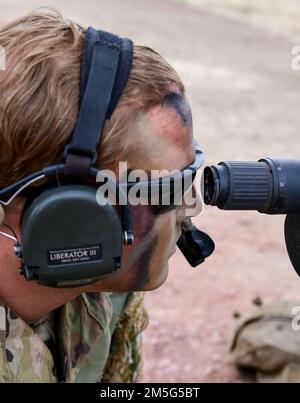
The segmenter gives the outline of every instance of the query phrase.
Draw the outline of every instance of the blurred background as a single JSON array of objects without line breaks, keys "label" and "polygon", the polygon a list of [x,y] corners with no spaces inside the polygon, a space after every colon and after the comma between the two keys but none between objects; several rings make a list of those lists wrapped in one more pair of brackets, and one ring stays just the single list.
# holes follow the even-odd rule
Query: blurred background
[{"label": "blurred background", "polygon": [[[144,0],[62,0],[58,1],[32,0],[0,0],[0,24],[5,23],[40,6],[51,6],[85,26],[90,25],[132,38],[137,44],[145,44],[159,51],[173,64],[183,78],[193,108],[195,136],[201,144],[206,156],[206,164],[235,159],[256,160],[263,157],[300,157],[299,133],[300,71],[293,71],[291,66],[293,46],[300,45],[300,0]],[[147,294],[147,305],[151,320],[145,335],[145,357],[143,382],[252,382],[251,378],[240,374],[230,365],[229,352],[230,339],[235,325],[234,316],[242,315],[253,307],[253,301],[266,303],[278,299],[300,298],[300,280],[294,271],[286,253],[283,232],[284,217],[265,216],[255,212],[225,212],[207,206],[203,214],[195,219],[197,226],[212,236],[216,244],[216,252],[205,264],[196,269],[190,269],[178,251],[171,259],[169,279],[161,288]]]}]

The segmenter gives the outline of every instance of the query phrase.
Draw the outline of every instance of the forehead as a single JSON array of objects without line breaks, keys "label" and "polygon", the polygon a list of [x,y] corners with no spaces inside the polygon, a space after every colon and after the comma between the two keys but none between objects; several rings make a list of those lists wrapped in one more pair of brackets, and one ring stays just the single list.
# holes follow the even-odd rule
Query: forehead
[{"label": "forehead", "polygon": [[190,106],[185,96],[177,93],[169,93],[160,105],[156,105],[144,112],[139,112],[134,120],[132,138],[135,143],[133,148],[135,149],[135,163],[139,163],[139,168],[148,169],[182,169],[188,165],[193,161],[194,155],[192,116]]}]

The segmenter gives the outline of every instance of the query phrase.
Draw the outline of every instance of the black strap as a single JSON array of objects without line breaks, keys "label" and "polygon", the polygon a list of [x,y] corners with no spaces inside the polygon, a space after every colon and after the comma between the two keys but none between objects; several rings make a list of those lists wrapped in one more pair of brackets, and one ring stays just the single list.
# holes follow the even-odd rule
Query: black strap
[{"label": "black strap", "polygon": [[[65,175],[88,176],[91,166],[96,162],[97,154],[97,149],[104,125],[106,119],[110,117],[122,93],[127,82],[132,64],[133,49],[133,45],[131,41],[127,39],[122,39],[114,35],[101,31],[96,31],[92,28],[87,29],[86,42],[83,53],[81,80],[81,103],[79,116],[77,122],[71,141],[65,148],[64,156],[66,160],[65,167]],[[74,159],[74,154],[78,157]]]}]

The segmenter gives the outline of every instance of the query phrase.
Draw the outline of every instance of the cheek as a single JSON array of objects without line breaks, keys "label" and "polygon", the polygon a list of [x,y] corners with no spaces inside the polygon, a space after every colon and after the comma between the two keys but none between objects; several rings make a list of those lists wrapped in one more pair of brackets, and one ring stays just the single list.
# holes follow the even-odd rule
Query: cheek
[{"label": "cheek", "polygon": [[167,277],[168,273],[168,261],[171,255],[171,250],[175,243],[176,239],[176,234],[175,230],[176,222],[176,216],[173,211],[160,216],[157,221],[155,227],[157,231],[157,242],[151,254],[151,259],[149,263],[149,280],[147,286],[145,289],[149,290],[157,288],[164,283]]},{"label": "cheek", "polygon": [[157,218],[154,214],[149,206],[138,205],[134,207],[132,211],[133,219],[133,229],[135,239],[138,243],[145,238],[148,234],[153,232]]},{"label": "cheek", "polygon": [[176,215],[174,211],[158,216],[153,215],[147,206],[138,206],[133,213],[135,222],[134,229],[135,242],[128,254],[126,252],[126,280],[127,288],[133,290],[150,290],[158,287],[164,282],[167,276],[167,263],[170,256],[170,248],[174,245],[175,233]]},{"label": "cheek", "polygon": [[133,220],[134,226],[133,224],[134,243],[133,245],[125,248],[123,258],[123,278],[122,280],[124,285],[127,290],[142,290],[149,281],[150,276],[149,269],[152,256],[158,242],[158,238],[155,226],[156,217],[148,206],[135,206],[132,211]]},{"label": "cheek", "polygon": [[159,216],[155,227],[157,231],[158,235],[158,239],[159,241],[156,250],[156,256],[161,259],[169,254],[170,250],[169,250],[171,246],[173,246],[176,234],[175,232],[176,224],[176,215],[175,211],[172,211]]}]

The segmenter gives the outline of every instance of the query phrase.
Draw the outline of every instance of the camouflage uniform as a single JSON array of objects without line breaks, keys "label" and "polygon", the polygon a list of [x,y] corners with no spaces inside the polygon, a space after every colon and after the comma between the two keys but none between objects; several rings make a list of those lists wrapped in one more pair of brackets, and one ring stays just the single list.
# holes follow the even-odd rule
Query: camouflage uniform
[{"label": "camouflage uniform", "polygon": [[141,364],[139,351],[140,345],[140,334],[147,324],[147,315],[143,307],[143,293],[87,293],[80,296],[30,326],[20,318],[8,307],[0,301],[0,382],[100,382],[104,374],[105,381],[112,382],[116,381],[133,382],[137,380]]}]

